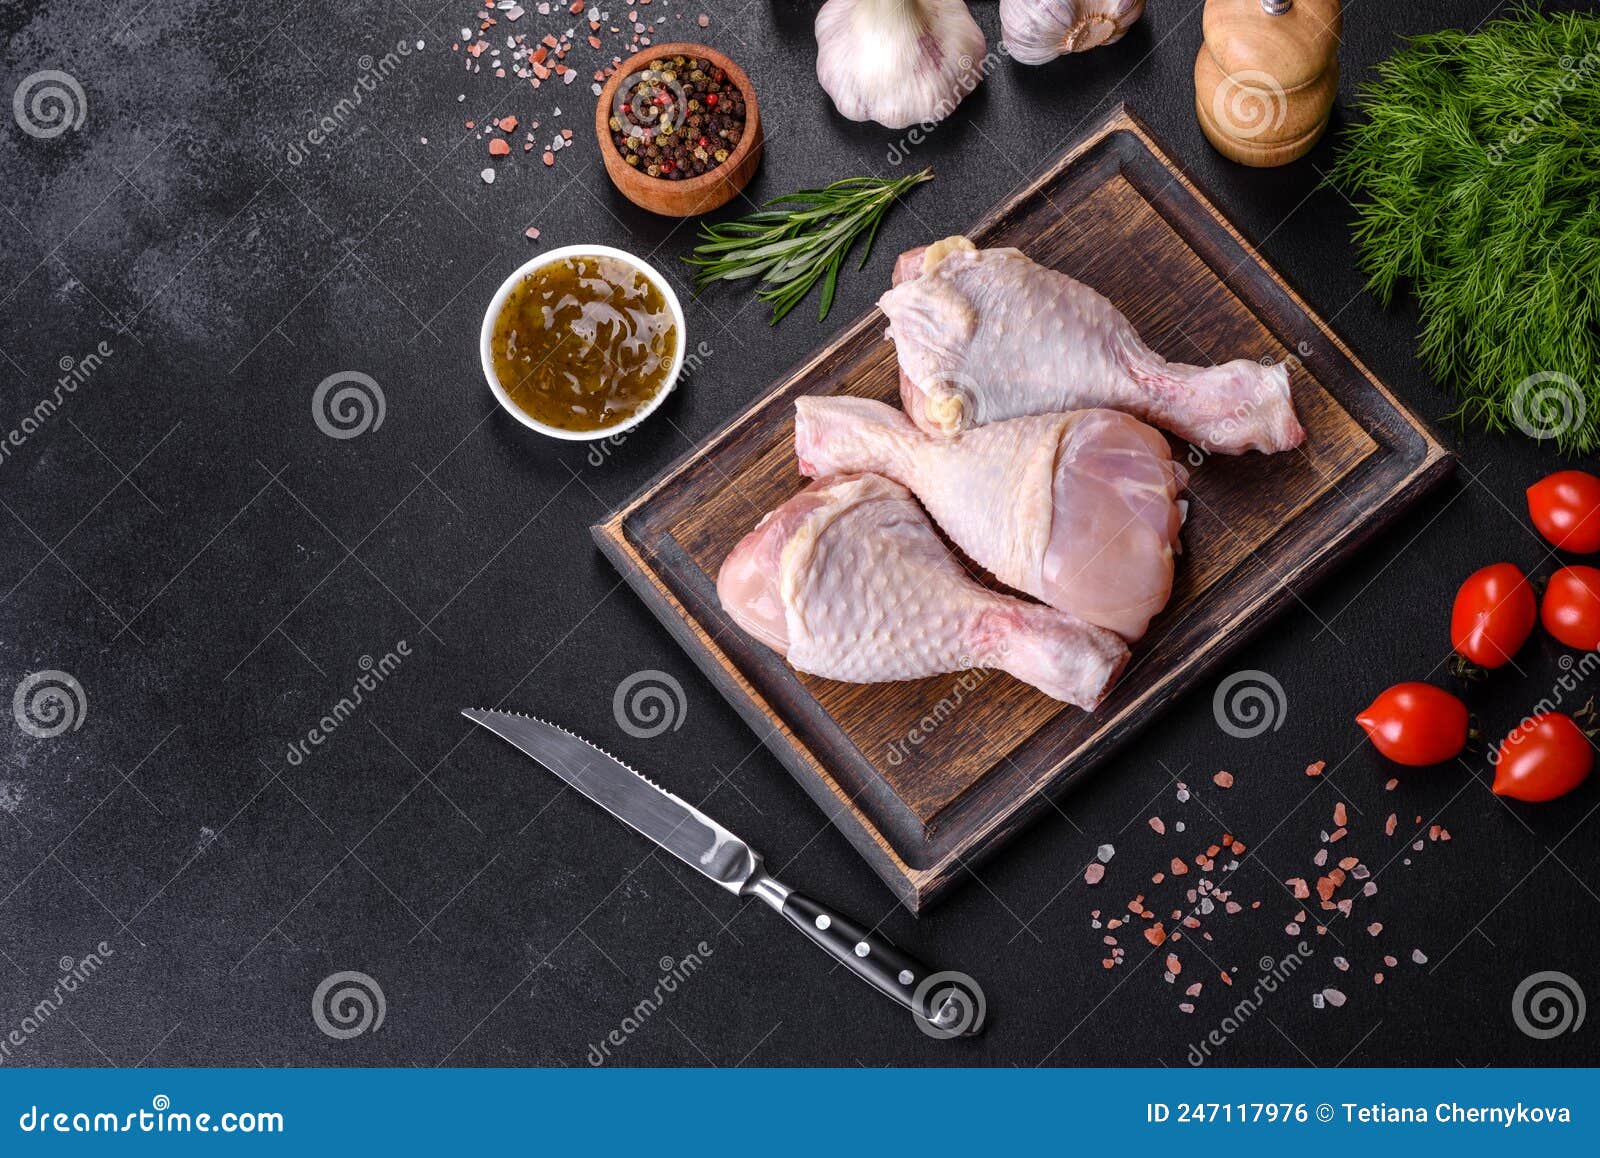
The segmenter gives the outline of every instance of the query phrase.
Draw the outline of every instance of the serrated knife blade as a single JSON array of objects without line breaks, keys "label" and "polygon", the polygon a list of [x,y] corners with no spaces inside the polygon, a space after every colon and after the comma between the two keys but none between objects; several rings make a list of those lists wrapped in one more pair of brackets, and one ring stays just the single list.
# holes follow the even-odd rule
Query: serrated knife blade
[{"label": "serrated knife blade", "polygon": [[560,727],[528,715],[495,710],[465,709],[462,714],[504,739],[573,788],[695,870],[737,895],[742,892],[760,867],[760,859],[746,843],[700,811],[603,750]]},{"label": "serrated knife blade", "polygon": [[502,738],[590,800],[703,875],[734,894],[758,897],[840,964],[912,1012],[920,1028],[938,1039],[979,1033],[987,1013],[982,990],[968,974],[932,971],[894,946],[892,942],[780,882],[765,871],[762,859],[749,845],[696,808],[583,738],[536,717],[507,711],[469,708],[462,715]]}]

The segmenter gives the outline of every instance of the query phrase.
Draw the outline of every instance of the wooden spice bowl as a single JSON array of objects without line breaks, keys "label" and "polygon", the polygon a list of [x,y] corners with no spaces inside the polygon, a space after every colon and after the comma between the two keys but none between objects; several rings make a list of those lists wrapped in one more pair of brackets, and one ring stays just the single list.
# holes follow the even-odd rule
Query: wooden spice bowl
[{"label": "wooden spice bowl", "polygon": [[[756,94],[747,75],[732,59],[715,49],[698,43],[681,42],[653,45],[623,61],[602,88],[596,108],[595,126],[607,174],[619,191],[633,203],[649,211],[666,216],[687,217],[709,212],[726,204],[747,185],[760,163],[763,140]],[[709,172],[682,181],[655,177],[627,164],[612,140],[609,122],[617,92],[623,80],[649,66],[651,61],[676,55],[705,59],[718,68],[738,87],[745,104],[745,131],[727,160]]]}]

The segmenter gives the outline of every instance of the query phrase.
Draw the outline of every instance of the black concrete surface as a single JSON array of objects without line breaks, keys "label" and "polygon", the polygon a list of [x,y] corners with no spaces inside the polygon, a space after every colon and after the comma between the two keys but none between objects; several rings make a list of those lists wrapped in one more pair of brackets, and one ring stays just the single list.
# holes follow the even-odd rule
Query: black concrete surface
[{"label": "black concrete surface", "polygon": [[[479,371],[476,334],[485,303],[505,273],[543,248],[584,241],[623,246],[682,276],[693,227],[636,211],[608,186],[591,136],[590,49],[575,49],[581,82],[550,88],[465,72],[457,43],[474,3],[0,3],[4,96],[44,69],[68,73],[82,89],[82,126],[43,138],[0,124],[0,431],[21,431],[43,399],[60,399],[0,461],[0,694],[45,671],[71,676],[72,726],[41,738],[6,716],[0,731],[0,1033],[6,1065],[340,1064],[561,1065],[1180,1065],[1295,942],[1287,877],[1306,876],[1336,801],[1348,802],[1352,834],[1335,848],[1373,866],[1380,892],[1310,945],[1314,953],[1211,1051],[1225,1065],[1538,1064],[1593,1061],[1595,1026],[1545,1041],[1517,1030],[1512,996],[1524,977],[1555,969],[1593,993],[1600,873],[1595,785],[1547,807],[1507,805],[1489,793],[1487,760],[1399,776],[1363,744],[1351,718],[1379,688],[1404,678],[1443,678],[1449,600],[1466,572],[1501,558],[1547,573],[1555,562],[1524,521],[1521,492],[1556,460],[1533,442],[1464,432],[1415,356],[1413,306],[1379,307],[1356,272],[1348,203],[1319,186],[1336,144],[1278,171],[1240,169],[1209,150],[1191,110],[1200,3],[1156,0],[1124,43],[1038,69],[1003,63],[954,117],[895,166],[889,131],[842,122],[814,82],[809,3],[663,0],[639,9],[668,35],[701,36],[744,62],[767,114],[768,158],[748,194],[756,199],[838,177],[931,164],[939,176],[890,219],[868,271],[845,279],[825,325],[804,305],[775,330],[740,291],[683,297],[704,365],[646,427],[603,454],[539,439],[496,408]],[[589,527],[873,302],[899,249],[971,222],[1118,101],[1128,102],[1262,251],[1462,456],[1458,476],[1365,550],[920,921],[904,912],[590,545]],[[659,854],[457,714],[472,703],[538,711],[620,753],[751,840],[785,876],[984,988],[991,1024],[979,1040],[937,1043],[750,902],[740,904]],[[1090,910],[1112,917],[1140,892],[1163,914],[1182,898],[1148,878],[1225,828],[1250,846],[1237,871],[1210,873],[1245,909],[1183,945],[1179,983],[1137,933],[1111,972]],[[1480,21],[1507,6],[1489,0],[1348,4],[1340,109],[1405,34]],[[1487,732],[1500,735],[1556,683],[1559,649],[1543,638],[1471,697]],[[1268,672],[1285,690],[1283,726],[1250,740],[1225,735],[1212,716],[1215,685],[1240,670]],[[484,144],[464,123],[509,114],[575,135],[552,168],[518,149],[486,185]],[[313,994],[339,971],[362,972],[383,995],[382,1025],[342,1040],[319,1029]],[[329,438],[312,415],[318,384],[352,370],[378,384],[385,414],[359,437]],[[675,727],[649,739],[625,733],[612,709],[618,687],[639,671],[662,671],[683,690]],[[412,46],[320,145],[306,136],[396,44]],[[360,707],[296,763],[289,752],[388,653]],[[1106,842],[1116,848],[1104,885],[1086,887],[1081,869]],[[997,5],[978,0],[976,18],[998,40]],[[1312,1005],[1325,986],[1348,995],[1342,1009]],[[687,974],[655,1007],[662,977]],[[61,975],[93,970],[57,997]]]}]

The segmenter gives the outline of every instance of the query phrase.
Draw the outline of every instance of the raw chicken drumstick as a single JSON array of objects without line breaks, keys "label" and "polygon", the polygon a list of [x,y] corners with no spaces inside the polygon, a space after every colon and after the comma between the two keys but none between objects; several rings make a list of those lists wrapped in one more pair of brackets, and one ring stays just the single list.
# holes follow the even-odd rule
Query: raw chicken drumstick
[{"label": "raw chicken drumstick", "polygon": [[1097,706],[1129,658],[1127,646],[1116,635],[1061,612],[990,591],[972,580],[937,536],[917,502],[901,485],[871,474],[818,481],[769,514],[732,551],[721,567],[717,588],[723,608],[745,631],[782,654],[798,670],[826,678],[861,683],[916,679],[978,667],[1000,668],[1054,698],[1091,710]]},{"label": "raw chicken drumstick", "polygon": [[1209,452],[1236,454],[1252,449],[1270,453],[1297,447],[1306,437],[1292,405],[1287,367],[1241,359],[1208,369],[1168,362],[1147,347],[1127,319],[1098,292],[1009,248],[979,250],[965,237],[952,237],[902,255],[895,268],[895,286],[878,300],[890,323],[887,335],[896,345],[904,409],[928,433],[944,435],[1019,416],[1101,407],[1124,411],[1168,431]]},{"label": "raw chicken drumstick", "polygon": [[878,472],[910,488],[960,549],[1006,584],[1134,642],[1169,599],[1185,506],[1177,499],[1188,473],[1172,459],[1164,436],[1121,411],[1093,410],[1010,419],[948,438],[923,433],[895,408],[868,399],[846,396],[797,398],[796,452],[802,474],[815,477],[858,471]]}]

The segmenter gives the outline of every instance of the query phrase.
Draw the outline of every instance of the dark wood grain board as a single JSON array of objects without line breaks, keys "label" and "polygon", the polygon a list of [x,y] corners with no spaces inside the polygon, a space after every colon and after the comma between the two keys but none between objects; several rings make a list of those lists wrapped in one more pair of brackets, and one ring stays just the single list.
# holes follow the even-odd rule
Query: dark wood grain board
[{"label": "dark wood grain board", "polygon": [[994,849],[1046,803],[1045,796],[1081,776],[1278,612],[1294,607],[1299,591],[1335,565],[1451,468],[1451,456],[1195,188],[1126,108],[1119,110],[968,233],[980,247],[1010,245],[1097,288],[1127,315],[1147,342],[1169,359],[1205,365],[1240,357],[1292,361],[1291,389],[1309,440],[1300,450],[1274,456],[1208,457],[1185,445],[1173,449],[1191,465],[1190,508],[1175,593],[1106,703],[1093,715],[1057,703],[1004,674],[976,671],[913,682],[855,686],[801,675],[735,627],[718,606],[713,580],[725,555],[762,516],[801,488],[792,448],[794,397],[848,392],[898,403],[895,357],[875,309],[593,530],[598,544],[723,693],[913,912],[953,882],[963,863]]}]

